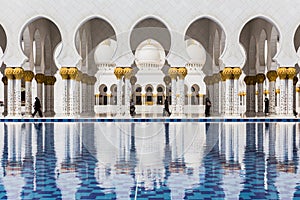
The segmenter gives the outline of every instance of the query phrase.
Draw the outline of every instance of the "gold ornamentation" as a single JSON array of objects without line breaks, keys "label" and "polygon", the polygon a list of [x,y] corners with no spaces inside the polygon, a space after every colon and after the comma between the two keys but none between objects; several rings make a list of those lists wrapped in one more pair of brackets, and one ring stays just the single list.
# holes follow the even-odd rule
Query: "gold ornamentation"
[{"label": "gold ornamentation", "polygon": [[232,72],[234,79],[239,79],[240,75],[242,74],[242,70],[238,67],[236,67],[232,69]]},{"label": "gold ornamentation", "polygon": [[34,73],[32,71],[26,70],[25,72],[24,70],[24,74],[23,78],[24,76],[24,81],[29,82],[31,82],[34,77]]},{"label": "gold ornamentation", "polygon": [[275,92],[277,94],[281,93],[280,92],[280,89],[276,89]]},{"label": "gold ornamentation", "polygon": [[83,74],[79,69],[78,71],[78,75],[76,79],[77,82],[78,80],[78,82],[82,80],[82,74]]},{"label": "gold ornamentation", "polygon": [[276,71],[268,71],[267,74],[267,78],[268,78],[270,82],[276,81],[276,80],[278,76]]},{"label": "gold ornamentation", "polygon": [[132,68],[127,67],[123,69],[124,76],[126,79],[130,79],[132,75]]},{"label": "gold ornamentation", "polygon": [[24,71],[23,68],[19,67],[15,68],[14,67],[14,72],[13,72],[15,79],[19,80],[23,78]]},{"label": "gold ornamentation", "polygon": [[2,79],[2,83],[3,81],[4,85],[7,85],[8,84],[8,80],[6,76],[3,76]]},{"label": "gold ornamentation", "polygon": [[178,72],[179,79],[184,79],[187,74],[187,69],[185,67],[181,67],[177,69],[177,74]]},{"label": "gold ornamentation", "polygon": [[232,69],[233,68],[227,67],[225,68],[224,69],[222,72],[223,77],[224,75],[225,80],[230,79],[232,79],[233,78]]},{"label": "gold ornamentation", "polygon": [[14,69],[10,67],[6,67],[5,72],[5,76],[9,79],[14,79]]},{"label": "gold ornamentation", "polygon": [[121,77],[124,75],[124,71],[123,68],[119,67],[117,67],[114,69],[114,73],[118,80],[122,78]]},{"label": "gold ornamentation", "polygon": [[60,69],[60,74],[62,78],[62,79],[67,80],[65,79],[69,79],[68,70],[68,68],[67,67],[63,67],[61,68]]},{"label": "gold ornamentation", "polygon": [[78,75],[78,69],[75,67],[70,67],[72,68],[68,68],[68,74],[70,79],[75,80],[77,79]]},{"label": "gold ornamentation", "polygon": [[287,75],[288,80],[289,79],[293,79],[296,74],[296,69],[293,67],[289,67],[289,69],[288,67],[286,71]]},{"label": "gold ornamentation", "polygon": [[265,79],[265,75],[261,73],[259,74],[257,74],[256,77],[257,83],[261,84],[262,83],[263,83]]},{"label": "gold ornamentation", "polygon": [[176,79],[177,75],[177,69],[173,67],[169,68],[168,72],[170,77],[172,78],[170,79]]},{"label": "gold ornamentation", "polygon": [[222,81],[226,81],[226,77],[223,73],[223,71],[220,71],[219,73]]},{"label": "gold ornamentation", "polygon": [[41,84],[44,83],[45,79],[45,78],[44,74],[38,73],[40,74],[36,74],[35,77],[35,81],[36,79],[37,83]]},{"label": "gold ornamentation", "polygon": [[296,92],[300,92],[300,87],[297,87],[296,90]]},{"label": "gold ornamentation", "polygon": [[287,76],[287,69],[283,67],[281,67],[277,69],[277,73],[280,79],[285,79]]},{"label": "gold ornamentation", "polygon": [[246,76],[244,79],[244,80],[247,86],[248,85],[255,85],[256,83],[256,76]]},{"label": "gold ornamentation", "polygon": [[56,78],[53,76],[45,76],[44,79],[45,79],[44,84],[47,85],[54,85],[56,81]]}]

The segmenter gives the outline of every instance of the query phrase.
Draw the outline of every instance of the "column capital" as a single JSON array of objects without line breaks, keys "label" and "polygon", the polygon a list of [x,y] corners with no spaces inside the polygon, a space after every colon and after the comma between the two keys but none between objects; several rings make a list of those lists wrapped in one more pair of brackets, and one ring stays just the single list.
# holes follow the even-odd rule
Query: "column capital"
[{"label": "column capital", "polygon": [[75,80],[77,79],[79,72],[78,74],[78,69],[75,67],[70,67],[72,68],[68,68],[68,75],[70,79]]},{"label": "column capital", "polygon": [[267,78],[268,78],[270,82],[276,81],[276,80],[278,76],[276,71],[274,70],[270,71],[268,71],[267,74]]},{"label": "column capital", "polygon": [[256,83],[256,76],[246,76],[244,79],[244,80],[247,86],[248,85],[255,85]]},{"label": "column capital", "polygon": [[293,79],[295,77],[296,73],[296,69],[293,67],[289,67],[289,69],[288,67],[286,71],[287,75],[288,80],[289,79]]},{"label": "column capital", "polygon": [[180,80],[184,79],[187,74],[187,69],[184,67],[180,67],[177,69],[177,73],[179,77],[179,79],[182,79]]},{"label": "column capital", "polygon": [[40,84],[44,83],[45,79],[45,75],[43,74],[39,73],[35,75],[35,80],[36,80],[38,84]]},{"label": "column capital", "polygon": [[221,75],[218,73],[214,74],[213,73],[212,80],[213,78],[213,83],[218,83],[221,79]]},{"label": "column capital", "polygon": [[261,73],[256,75],[256,79],[258,84],[262,84],[265,80],[265,75]]},{"label": "column capital", "polygon": [[126,79],[130,79],[132,75],[132,68],[131,67],[127,67],[123,69],[124,76]]},{"label": "column capital", "polygon": [[24,71],[23,68],[19,67],[15,67],[17,68],[14,68],[14,72],[13,72],[15,79],[19,80],[23,78]]},{"label": "column capital", "polygon": [[68,68],[66,67],[61,67],[60,70],[60,72],[59,72],[63,80],[64,79],[65,81],[65,79],[69,79],[68,70]]},{"label": "column capital", "polygon": [[170,69],[169,67],[168,73],[171,78],[172,79],[176,79],[177,75],[177,68],[173,67],[171,67]]},{"label": "column capital", "polygon": [[54,85],[56,81],[56,78],[53,76],[45,76],[44,81],[45,79],[44,84],[47,85]]},{"label": "column capital", "polygon": [[32,71],[26,70],[25,72],[24,70],[24,74],[23,78],[24,76],[24,81],[29,82],[31,82],[34,77],[34,73]]},{"label": "column capital", "polygon": [[280,67],[277,69],[277,73],[280,79],[285,79],[287,75],[287,69],[284,67]]},{"label": "column capital", "polygon": [[118,80],[121,79],[124,74],[124,72],[123,68],[119,67],[117,67],[114,69],[114,73],[116,77]]},{"label": "column capital", "polygon": [[14,79],[14,68],[10,67],[6,67],[5,71],[5,75],[7,78],[8,79]]},{"label": "column capital", "polygon": [[232,68],[228,67],[225,67],[223,71],[222,72],[223,77],[224,75],[225,80],[230,79],[234,78],[233,77]]},{"label": "column capital", "polygon": [[242,74],[242,70],[238,67],[234,67],[236,68],[232,68],[232,72],[234,79],[239,79],[240,75]]}]

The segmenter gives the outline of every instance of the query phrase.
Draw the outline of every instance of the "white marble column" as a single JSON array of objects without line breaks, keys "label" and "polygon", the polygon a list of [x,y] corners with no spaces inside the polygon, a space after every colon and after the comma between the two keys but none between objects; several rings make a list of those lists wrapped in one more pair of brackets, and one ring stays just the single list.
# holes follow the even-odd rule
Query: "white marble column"
[{"label": "white marble column", "polygon": [[233,107],[232,114],[236,116],[240,114],[239,112],[240,108],[239,110],[240,105],[240,101],[238,93],[239,89],[239,78],[242,73],[242,70],[239,68],[234,68],[232,69],[233,79],[234,77],[233,82],[233,92],[232,96],[233,100]]},{"label": "white marble column", "polygon": [[275,94],[276,96],[276,86],[277,72],[275,71],[270,71],[268,72],[267,73],[267,77],[269,80],[269,114],[271,115],[275,115],[276,111],[275,107],[276,103],[275,100],[276,102]]},{"label": "white marble column", "polygon": [[258,110],[257,116],[264,116],[265,114],[264,115],[263,105],[264,101],[263,96],[264,89],[263,88],[263,84],[265,79],[265,75],[263,74],[258,74],[256,75],[257,81],[258,90],[257,103],[257,109],[258,107],[257,112]]},{"label": "white marble column", "polygon": [[221,78],[221,96],[220,100],[221,108],[221,115],[225,115],[225,103],[226,87],[226,79],[222,72],[220,72]]},{"label": "white marble column", "polygon": [[25,116],[30,117],[32,114],[32,80],[34,76],[34,73],[31,71],[24,71],[25,88]]},{"label": "white marble column", "polygon": [[173,117],[176,113],[176,102],[177,104],[176,98],[176,94],[177,90],[176,92],[177,79],[176,81],[177,77],[177,69],[175,68],[169,68],[169,71],[168,71],[171,78],[171,105],[172,111],[171,109],[172,115]]},{"label": "white marble column", "polygon": [[282,115],[286,115],[287,113],[287,98],[286,100],[287,94],[287,79],[286,81],[287,73],[287,69],[283,67],[281,67],[277,69],[277,73],[280,79],[280,88],[279,99],[280,97],[279,104],[279,114]]},{"label": "white marble column", "polygon": [[77,95],[75,91],[76,91],[76,80],[78,76],[78,69],[76,67],[72,67],[68,69],[68,74],[70,79],[69,80],[69,88],[68,92],[69,100],[69,116],[71,117],[75,117],[77,116],[76,112],[77,113],[76,99],[76,95]]},{"label": "white marble column", "polygon": [[8,66],[5,70],[5,75],[7,78],[7,89],[8,87],[7,96],[7,116],[11,116],[10,117],[14,115],[14,77],[13,72],[14,74],[14,69],[9,67]]},{"label": "white marble column", "polygon": [[212,105],[214,105],[213,110],[213,115],[219,115],[219,88],[220,75],[218,74],[214,74],[213,77],[213,99],[214,97]]},{"label": "white marble column", "polygon": [[117,79],[117,109],[116,116],[119,117],[122,115],[122,78],[124,74],[124,72],[123,68],[119,67],[116,67],[114,71],[114,73]]},{"label": "white marble column", "polygon": [[81,100],[80,96],[81,94],[80,89],[80,85],[82,77],[82,73],[79,71],[78,70],[78,75],[76,79],[75,89],[74,93],[75,91],[76,103],[76,115],[80,115]]},{"label": "white marble column", "polygon": [[7,95],[8,89],[7,84],[8,86],[8,80],[6,76],[5,75],[2,79],[2,81],[4,85],[4,103],[3,101],[4,105],[4,110],[2,114],[3,116],[7,116],[7,98],[8,100]]},{"label": "white marble column", "polygon": [[87,110],[87,89],[88,75],[86,74],[84,74],[81,81],[81,114],[84,115],[86,114]]},{"label": "white marble column", "polygon": [[62,106],[62,115],[64,116],[68,116],[69,110],[69,103],[68,92],[69,94],[68,89],[69,89],[68,86],[68,81],[69,77],[68,72],[68,68],[64,67],[63,66],[60,70],[60,74],[62,77],[62,87],[63,91]]},{"label": "white marble column", "polygon": [[177,73],[179,77],[179,100],[180,98],[179,103],[180,101],[179,108],[179,114],[182,118],[184,116],[185,110],[184,112],[185,102],[185,93],[184,84],[184,80],[187,74],[187,69],[185,67],[181,67],[177,69]]},{"label": "white marble column", "polygon": [[224,107],[224,115],[226,116],[230,116],[232,115],[233,105],[232,97],[233,85],[233,77],[232,68],[228,67],[226,67],[222,72],[222,76],[224,77],[225,81],[225,97],[224,102],[225,100]]},{"label": "white marble column", "polygon": [[96,81],[97,81],[96,77],[92,76],[90,78],[90,103],[89,116],[94,117],[95,115],[95,108],[94,110],[95,102],[95,93],[94,95],[95,87],[94,89],[95,85]]},{"label": "white marble column", "polygon": [[14,116],[20,117],[21,115],[21,79],[22,79],[24,74],[24,70],[22,68],[18,67],[16,68],[14,68],[14,78],[15,76],[14,83]]},{"label": "white marble column", "polygon": [[124,69],[125,86],[125,94],[124,96],[125,100],[124,98],[125,106],[125,112],[124,116],[126,117],[130,117],[130,104],[131,90],[131,86],[130,79],[132,75],[132,69],[128,67],[127,67],[125,68]]},{"label": "white marble column", "polygon": [[39,98],[41,105],[41,109],[43,113],[44,110],[44,101],[43,90],[43,86],[45,78],[44,74],[36,74],[35,77],[35,79],[37,83],[37,97]]},{"label": "white marble column", "polygon": [[246,116],[249,117],[255,117],[256,115],[255,109],[256,101],[255,87],[256,83],[256,76],[246,76],[244,80],[246,84]]},{"label": "white marble column", "polygon": [[294,87],[293,80],[296,74],[296,69],[293,67],[289,67],[287,70],[287,97],[286,95],[287,103],[287,113],[289,116],[293,116],[293,112],[294,106],[293,107],[294,97]]}]

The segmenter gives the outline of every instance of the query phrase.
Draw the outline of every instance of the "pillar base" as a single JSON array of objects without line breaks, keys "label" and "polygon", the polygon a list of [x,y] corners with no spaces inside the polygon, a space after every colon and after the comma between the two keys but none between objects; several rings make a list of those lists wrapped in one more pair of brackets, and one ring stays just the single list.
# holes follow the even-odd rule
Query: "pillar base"
[{"label": "pillar base", "polygon": [[248,110],[245,114],[246,117],[256,117],[256,112],[252,111],[249,112]]},{"label": "pillar base", "polygon": [[53,111],[46,111],[44,114],[45,117],[54,117],[55,116],[55,112]]},{"label": "pillar base", "polygon": [[258,117],[263,117],[267,115],[263,112],[257,112],[256,115]]}]

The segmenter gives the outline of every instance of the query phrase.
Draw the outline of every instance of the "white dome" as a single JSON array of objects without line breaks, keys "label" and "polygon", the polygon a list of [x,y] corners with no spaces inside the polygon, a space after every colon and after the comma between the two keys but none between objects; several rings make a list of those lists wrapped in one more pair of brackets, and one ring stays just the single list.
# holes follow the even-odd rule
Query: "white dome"
[{"label": "white dome", "polygon": [[140,62],[147,63],[145,62],[155,63],[159,63],[160,61],[160,55],[159,50],[155,45],[151,44],[147,44],[141,48],[137,53],[137,60]]},{"label": "white dome", "polygon": [[106,63],[104,64],[110,63],[114,52],[114,49],[111,44],[111,40],[109,39],[106,40],[102,42],[97,46],[95,51],[94,54],[95,63],[97,64],[101,64]]},{"label": "white dome", "polygon": [[190,43],[187,47],[187,53],[190,58],[190,63],[195,64],[199,64],[204,65],[206,60],[206,52],[202,45],[196,42],[188,42]]}]

